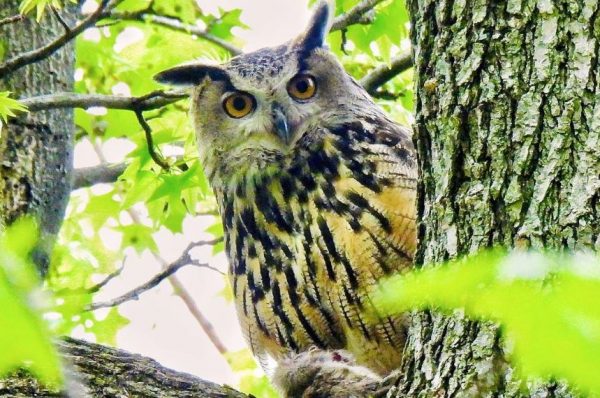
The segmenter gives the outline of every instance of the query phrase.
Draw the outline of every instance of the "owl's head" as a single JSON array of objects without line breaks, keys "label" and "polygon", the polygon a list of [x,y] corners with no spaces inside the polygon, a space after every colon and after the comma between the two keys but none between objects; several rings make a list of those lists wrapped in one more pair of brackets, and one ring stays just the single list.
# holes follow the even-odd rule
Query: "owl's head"
[{"label": "owl's head", "polygon": [[344,70],[333,54],[325,46],[325,37],[329,29],[332,11],[329,4],[324,1],[317,5],[308,27],[299,37],[280,46],[262,49],[233,58],[222,66],[197,63],[184,64],[159,73],[156,78],[159,82],[177,85],[193,86],[191,115],[198,138],[201,157],[209,177],[214,173],[241,172],[248,167],[264,167],[274,160],[283,158],[293,152],[299,141],[308,139],[321,130],[347,121],[349,111],[371,100],[362,89]]}]

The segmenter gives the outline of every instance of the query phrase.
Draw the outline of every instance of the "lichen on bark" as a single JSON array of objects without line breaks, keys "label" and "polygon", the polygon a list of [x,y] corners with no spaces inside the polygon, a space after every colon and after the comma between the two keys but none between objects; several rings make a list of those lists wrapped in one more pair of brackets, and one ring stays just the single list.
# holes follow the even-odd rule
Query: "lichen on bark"
[{"label": "lichen on bark", "polygon": [[[415,61],[416,107],[415,140],[418,152],[420,175],[418,207],[420,248],[417,257],[418,264],[431,264],[493,245],[561,249],[600,249],[600,125],[599,48],[600,30],[598,0],[504,0],[500,1],[468,0],[409,0]],[[501,339],[494,325],[469,321],[460,314],[450,318],[433,313],[420,313],[413,316],[400,391],[409,396],[571,396],[563,386],[530,383],[529,392],[519,391],[519,383],[507,361]]]},{"label": "lichen on bark", "polygon": [[[59,109],[25,114],[11,120],[0,136],[0,226],[9,224],[25,214],[38,218],[42,234],[42,238],[35,254],[36,263],[43,274],[47,270],[50,247],[60,228],[70,193],[70,177],[72,169],[74,121],[72,109]],[[0,76],[0,90],[10,90],[15,98],[21,98],[64,91],[73,91],[74,58],[73,43],[66,45],[46,59],[26,66],[6,76]],[[5,59],[42,46],[51,38],[57,37],[65,32],[58,19],[47,13],[40,23],[28,18],[0,27]],[[0,18],[18,14],[19,0],[4,0],[0,9]],[[64,21],[71,24],[76,18],[75,8],[71,7],[62,13]]]}]

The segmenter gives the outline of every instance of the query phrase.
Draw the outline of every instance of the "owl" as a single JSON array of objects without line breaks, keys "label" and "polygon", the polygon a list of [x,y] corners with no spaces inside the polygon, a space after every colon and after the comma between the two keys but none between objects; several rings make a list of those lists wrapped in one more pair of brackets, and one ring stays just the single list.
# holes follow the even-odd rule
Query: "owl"
[{"label": "owl", "polygon": [[390,120],[356,81],[346,72],[324,43],[330,24],[332,9],[326,1],[317,5],[308,28],[295,39],[273,48],[266,48],[235,57],[223,64],[189,63],[159,73],[156,78],[161,83],[191,86],[191,117],[196,132],[201,161],[218,203],[224,228],[225,248],[230,263],[229,275],[240,323],[251,349],[263,365],[271,359],[277,362],[313,348],[328,350],[342,349],[351,353],[357,364],[382,375],[399,366],[405,339],[405,321],[402,316],[387,317],[379,314],[369,299],[369,293],[382,278],[411,266],[416,244],[415,203],[416,159],[409,131]]}]

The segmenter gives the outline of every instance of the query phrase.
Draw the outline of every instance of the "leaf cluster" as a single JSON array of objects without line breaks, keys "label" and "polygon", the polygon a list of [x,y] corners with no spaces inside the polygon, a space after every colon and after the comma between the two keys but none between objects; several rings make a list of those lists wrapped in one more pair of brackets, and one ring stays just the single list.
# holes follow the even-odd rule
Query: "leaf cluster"
[{"label": "leaf cluster", "polygon": [[600,257],[590,253],[549,253],[493,250],[483,252],[436,267],[430,266],[391,278],[381,285],[373,297],[376,307],[384,313],[393,314],[419,309],[433,309],[449,313],[462,310],[469,318],[496,321],[500,325],[504,340],[504,347],[523,379],[532,378],[567,380],[569,384],[589,393],[600,393],[600,379],[596,376],[600,365],[600,292]]}]

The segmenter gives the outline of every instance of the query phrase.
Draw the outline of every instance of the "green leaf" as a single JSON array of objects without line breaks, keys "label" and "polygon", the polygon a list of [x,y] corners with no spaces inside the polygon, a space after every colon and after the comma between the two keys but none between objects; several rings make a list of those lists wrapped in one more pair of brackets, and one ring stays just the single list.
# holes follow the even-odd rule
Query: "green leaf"
[{"label": "green leaf", "polygon": [[[19,10],[21,14],[26,15],[30,13],[31,11],[36,10],[36,20],[39,22],[43,16],[46,8],[49,7],[53,7],[59,9],[63,7],[63,1],[59,0],[23,0],[20,5]],[[72,3],[76,3],[76,0],[68,0]]]},{"label": "green leaf", "polygon": [[600,259],[596,255],[576,253],[572,255],[517,252],[507,255],[503,251],[495,250],[482,253],[438,267],[429,267],[392,278],[382,284],[372,299],[378,309],[387,314],[403,312],[413,309],[433,308],[448,312],[461,308],[467,316],[494,321],[500,323],[505,338],[511,348],[510,356],[518,371],[525,377],[564,379],[581,390],[595,394],[600,393],[600,379],[596,376],[600,365]]},{"label": "green leaf", "polygon": [[121,246],[122,250],[128,247],[133,247],[140,255],[144,250],[148,249],[154,252],[158,252],[158,248],[154,240],[153,235],[156,229],[140,224],[132,224],[130,225],[122,226],[115,228],[115,230],[121,232],[123,235]]},{"label": "green leaf", "polygon": [[91,197],[85,210],[94,228],[97,230],[101,227],[111,218],[118,218],[121,207],[120,203],[115,198],[116,193],[113,190],[105,194],[93,196]]},{"label": "green leaf", "polygon": [[252,370],[257,369],[257,365],[255,360],[250,350],[246,348],[239,351],[228,352],[224,354],[226,360],[233,371],[238,372],[248,370]]},{"label": "green leaf", "polygon": [[259,376],[252,374],[244,374],[240,380],[240,390],[252,396],[264,398],[277,398],[281,396],[274,390],[269,380],[266,375]]},{"label": "green leaf", "polygon": [[28,108],[20,103],[20,102],[9,97],[10,92],[0,92],[0,119],[4,121],[4,123],[8,123],[8,117],[12,117],[15,116],[15,112],[26,112]]},{"label": "green leaf", "polygon": [[122,316],[119,312],[117,308],[111,308],[106,317],[102,320],[93,322],[92,326],[88,327],[86,331],[92,333],[96,336],[98,343],[104,344],[115,345],[116,343],[116,333],[125,326],[131,322],[128,319]]},{"label": "green leaf", "polygon": [[[219,218],[217,219],[215,223],[206,229],[206,231],[216,237],[220,237],[224,235],[223,225]],[[224,242],[220,242],[215,245],[214,245],[212,250],[213,254],[214,255],[224,250]]]},{"label": "green leaf", "polygon": [[62,383],[62,377],[59,359],[56,353],[46,326],[40,316],[30,305],[32,300],[29,296],[35,289],[36,284],[35,271],[29,259],[31,251],[37,239],[37,228],[31,220],[24,220],[17,223],[0,234],[0,308],[0,345],[3,349],[0,359],[0,377],[5,375],[19,367],[26,368],[39,378],[43,383],[56,387]]},{"label": "green leaf", "polygon": [[230,39],[234,36],[231,33],[231,28],[236,27],[247,28],[247,26],[240,21],[240,18],[242,10],[241,9],[237,9],[226,11],[221,10],[221,17],[210,22],[209,23],[210,29],[210,33],[221,38],[226,39]]}]

